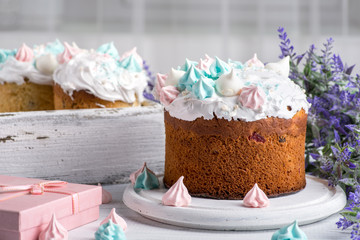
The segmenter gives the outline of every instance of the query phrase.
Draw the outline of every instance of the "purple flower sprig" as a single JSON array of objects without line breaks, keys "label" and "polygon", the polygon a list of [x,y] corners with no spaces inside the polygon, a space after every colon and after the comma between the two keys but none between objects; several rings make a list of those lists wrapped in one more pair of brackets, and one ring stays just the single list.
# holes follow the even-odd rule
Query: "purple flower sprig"
[{"label": "purple flower sprig", "polygon": [[278,30],[278,35],[280,40],[281,40],[280,44],[281,54],[279,57],[281,59],[287,56],[291,57],[290,58],[290,69],[291,67],[290,76],[292,78],[301,79],[301,74],[298,70],[298,66],[304,56],[304,54],[300,55],[298,55],[294,52],[294,48],[292,44],[291,46],[291,41],[288,37],[286,32],[283,27],[279,27]]},{"label": "purple flower sprig", "polygon": [[348,205],[341,214],[342,216],[336,224],[338,228],[342,229],[343,230],[347,229],[351,227],[351,236],[350,238],[354,240],[360,240],[360,186],[357,186],[354,191],[349,193],[348,201]]},{"label": "purple flower sprig", "polygon": [[342,213],[342,217],[337,224],[342,229],[352,228],[351,239],[360,239],[360,179],[359,175],[360,163],[360,75],[351,75],[355,65],[349,66],[343,62],[340,56],[331,52],[335,41],[331,38],[327,39],[319,53],[314,44],[303,54],[297,55],[286,32],[282,27],[278,29],[280,41],[281,58],[290,56],[290,78],[296,83],[305,89],[311,106],[308,113],[308,122],[306,138],[306,171],[311,174],[326,178],[331,186],[339,185],[347,192],[349,206]]},{"label": "purple flower sprig", "polygon": [[158,102],[154,97],[152,93],[153,90],[155,85],[155,81],[156,77],[152,74],[154,73],[149,70],[149,65],[147,64],[145,60],[143,60],[143,68],[145,71],[148,78],[148,82],[147,86],[144,91],[143,94],[144,97],[149,100],[153,101]]}]

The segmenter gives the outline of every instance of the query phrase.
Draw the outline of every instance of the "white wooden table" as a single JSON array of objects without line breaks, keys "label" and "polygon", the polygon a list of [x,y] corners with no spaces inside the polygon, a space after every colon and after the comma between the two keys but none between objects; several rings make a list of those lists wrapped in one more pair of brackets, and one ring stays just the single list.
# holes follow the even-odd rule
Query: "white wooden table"
[{"label": "white wooden table", "polygon": [[[125,206],[122,201],[122,196],[127,184],[121,184],[117,185],[108,185],[103,187],[113,194],[113,200],[110,204],[106,204],[101,206],[100,216],[99,220],[69,232],[69,240],[85,240],[94,239],[94,234],[97,229],[99,224],[108,214],[113,207],[117,208],[117,213],[125,219],[128,225],[128,229],[125,233],[128,240],[139,239],[148,239],[146,240],[155,239],[157,240],[162,239],[184,239],[188,240],[193,239],[199,240],[200,239],[212,239],[216,240],[223,239],[248,239],[265,240],[270,239],[274,231],[211,231],[185,228],[159,223],[145,218]],[[340,215],[336,214],[324,220],[316,223],[303,226],[300,227],[307,235],[309,240],[332,240],[350,239],[350,233],[338,230],[335,224],[339,218]]]}]

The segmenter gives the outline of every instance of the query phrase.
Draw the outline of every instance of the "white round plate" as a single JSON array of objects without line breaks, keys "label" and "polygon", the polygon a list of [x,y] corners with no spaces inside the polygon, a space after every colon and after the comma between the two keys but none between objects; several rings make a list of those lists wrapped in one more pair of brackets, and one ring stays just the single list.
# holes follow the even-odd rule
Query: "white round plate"
[{"label": "white round plate", "polygon": [[[300,225],[318,221],[342,210],[346,204],[346,195],[340,187],[329,187],[327,181],[311,176],[306,176],[307,185],[303,190],[297,193],[280,197],[270,198],[270,205],[265,208],[249,208],[244,206],[242,200],[221,200],[200,198],[192,197],[192,204],[188,207],[178,207],[164,206],[161,201],[163,194],[167,191],[161,183],[160,189],[148,190],[135,190],[131,184],[126,189],[123,196],[123,201],[126,206],[146,217],[163,223],[192,228],[215,230],[255,230],[276,229],[291,223],[296,219]],[[162,184],[162,177],[160,180]]]}]

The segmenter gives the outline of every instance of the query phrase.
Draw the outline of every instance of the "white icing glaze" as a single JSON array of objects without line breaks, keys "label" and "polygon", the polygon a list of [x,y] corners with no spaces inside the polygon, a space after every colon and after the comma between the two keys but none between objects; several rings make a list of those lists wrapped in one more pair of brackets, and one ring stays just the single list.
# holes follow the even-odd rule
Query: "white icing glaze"
[{"label": "white icing glaze", "polygon": [[52,85],[53,83],[52,79],[52,75],[43,74],[34,67],[33,61],[29,62],[25,62],[17,61],[14,57],[10,57],[5,63],[0,64],[0,84],[4,84],[5,82],[10,83],[15,83],[19,85],[24,84],[24,78],[27,78],[31,82],[42,85]]},{"label": "white icing glaze", "polygon": [[[260,64],[254,64],[257,66],[249,66],[242,69],[232,69],[240,82],[237,84],[245,86],[255,85],[262,89],[266,94],[266,100],[263,106],[259,109],[251,109],[241,105],[237,100],[238,96],[223,97],[216,91],[212,97],[200,100],[192,93],[185,90],[178,95],[171,104],[165,106],[166,111],[172,116],[182,120],[191,121],[203,117],[208,120],[212,119],[215,115],[219,118],[223,118],[229,120],[255,121],[269,117],[275,117],[289,119],[293,117],[296,113],[302,109],[307,113],[310,104],[307,102],[304,90],[287,77],[279,74],[278,72],[271,69],[266,69],[260,66]],[[259,61],[254,57],[253,62],[257,63]]]},{"label": "white icing glaze", "polygon": [[136,72],[131,72],[118,66],[116,60],[110,56],[95,52],[83,52],[76,55],[70,60],[57,68],[54,73],[54,81],[61,86],[71,97],[74,91],[84,90],[104,100],[110,101],[114,101],[118,100],[129,103],[135,102],[137,96],[140,102],[143,101],[143,91],[147,85],[147,77],[144,71],[138,73]]}]

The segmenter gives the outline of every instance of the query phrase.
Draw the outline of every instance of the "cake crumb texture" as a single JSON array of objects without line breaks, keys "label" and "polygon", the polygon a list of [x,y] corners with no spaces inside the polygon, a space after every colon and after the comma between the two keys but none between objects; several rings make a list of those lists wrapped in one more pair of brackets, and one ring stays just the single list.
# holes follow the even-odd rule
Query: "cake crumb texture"
[{"label": "cake crumb texture", "polygon": [[55,109],[59,110],[60,109],[77,109],[100,108],[114,108],[133,107],[140,106],[140,105],[137,99],[134,103],[128,103],[120,101],[116,101],[114,102],[101,99],[89,93],[84,90],[74,91],[71,98],[67,93],[65,93],[59,84],[55,84],[54,89],[54,101]]},{"label": "cake crumb texture", "polygon": [[301,109],[292,119],[268,118],[252,122],[232,121],[214,118],[210,120],[199,118],[194,121],[185,121],[170,116],[168,112],[165,113],[166,147],[164,184],[169,187],[173,185],[179,177],[184,176],[184,183],[191,195],[221,199],[242,199],[249,190],[257,183],[267,196],[276,196],[295,192],[304,188],[306,184],[305,177],[305,161],[304,157],[307,114]]},{"label": "cake crumb texture", "polygon": [[5,83],[0,85],[0,112],[12,112],[25,111],[48,110],[54,110],[53,93],[53,86],[47,85],[41,85],[30,82],[25,79],[25,83],[18,85],[15,83]]}]

